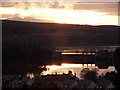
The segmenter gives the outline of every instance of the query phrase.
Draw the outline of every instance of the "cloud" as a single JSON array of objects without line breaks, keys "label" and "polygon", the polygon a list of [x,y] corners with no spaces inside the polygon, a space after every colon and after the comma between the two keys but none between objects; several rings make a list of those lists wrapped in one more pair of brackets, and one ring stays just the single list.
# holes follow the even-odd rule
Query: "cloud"
[{"label": "cloud", "polygon": [[73,5],[77,2],[2,2],[2,7],[12,7],[25,9],[26,8],[30,9],[33,8],[54,8],[67,9],[71,9],[75,6]]},{"label": "cloud", "polygon": [[[81,22],[83,22],[88,19],[88,18],[93,20],[93,18],[95,22],[99,21],[104,22],[100,20],[106,20],[106,23],[110,23],[111,22],[112,24],[118,22],[117,20],[118,12],[118,3],[113,2],[111,3],[89,3],[67,2],[59,2],[61,3],[55,2],[30,2],[32,3],[24,2],[15,2],[11,4],[11,2],[9,3],[5,3],[4,1],[3,5],[4,6],[0,8],[1,13],[3,18],[7,18],[12,20],[20,20],[38,22],[51,22],[55,21],[57,22],[61,22],[65,23],[65,21],[69,22],[74,19],[76,24],[77,23],[81,21],[80,20],[86,19],[85,20]],[[94,13],[89,13],[89,12],[93,12]],[[84,13],[80,13],[83,12],[84,10]]]},{"label": "cloud", "polygon": [[16,2],[14,1],[21,2],[34,2],[32,1],[37,2],[54,2],[58,1],[59,2],[63,1],[66,2],[71,2],[69,1],[74,2],[119,2],[119,0],[1,0],[4,2]]},{"label": "cloud", "polygon": [[94,11],[103,12],[109,15],[118,15],[118,3],[77,3],[74,5],[74,9],[77,10],[90,10]]},{"label": "cloud", "polygon": [[37,18],[31,17],[26,17],[22,18],[18,17],[10,17],[6,19],[9,20],[13,20],[18,21],[22,21],[35,22],[43,22],[46,23],[44,22],[49,23],[53,23],[53,21],[49,20],[35,19]]},{"label": "cloud", "polygon": [[83,10],[89,10],[101,12],[105,12],[107,14],[114,15],[118,15],[118,3],[85,3],[71,2],[58,2],[60,3],[56,2],[2,2],[2,7],[12,7],[20,9],[29,9],[40,8],[38,9],[46,8],[61,9],[68,9]]}]

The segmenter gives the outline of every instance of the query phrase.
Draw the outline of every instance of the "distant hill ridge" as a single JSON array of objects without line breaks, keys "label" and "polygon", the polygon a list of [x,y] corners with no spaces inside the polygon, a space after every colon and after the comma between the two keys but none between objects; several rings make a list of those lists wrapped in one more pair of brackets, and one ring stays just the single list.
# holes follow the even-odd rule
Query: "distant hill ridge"
[{"label": "distant hill ridge", "polygon": [[116,45],[114,46],[120,45],[119,40],[120,39],[118,33],[119,35],[119,28],[120,26],[108,25],[90,26],[92,25],[80,25],[66,24],[48,23],[36,23],[30,22],[16,21],[2,20],[2,32],[3,42],[6,43],[15,43],[19,44],[24,43],[28,44],[30,43],[39,45],[38,44],[45,46],[49,46],[51,45],[55,47],[60,46],[87,46],[91,45],[98,46],[107,46]]},{"label": "distant hill ridge", "polygon": [[48,23],[39,23],[35,22],[37,23],[33,22],[35,23],[32,22],[18,21],[2,20],[3,30],[4,30],[3,33],[20,33],[18,34],[23,33],[25,34],[30,33],[53,33],[57,31],[63,31],[63,28],[65,32],[67,30],[72,31],[70,30],[74,31],[77,30],[81,31],[79,30],[86,30],[84,31],[92,30],[90,31],[95,30],[99,30],[97,31],[101,30],[100,32],[104,31],[104,32],[108,30],[109,30],[109,32],[117,30],[119,26],[111,25],[99,25],[95,26],[87,25],[80,25],[68,24],[64,24]]}]

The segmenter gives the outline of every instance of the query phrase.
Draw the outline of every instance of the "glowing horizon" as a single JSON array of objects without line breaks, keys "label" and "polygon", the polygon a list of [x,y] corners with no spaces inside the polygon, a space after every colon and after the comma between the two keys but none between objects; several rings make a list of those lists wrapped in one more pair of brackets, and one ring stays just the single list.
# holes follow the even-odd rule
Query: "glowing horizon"
[{"label": "glowing horizon", "polygon": [[90,70],[95,69],[96,69],[99,74],[99,75],[104,73],[107,72],[115,71],[115,67],[111,66],[108,67],[108,69],[99,69],[98,66],[97,66],[94,64],[79,64],[67,63],[63,63],[60,65],[46,65],[46,68],[50,68],[46,71],[44,71],[43,70],[42,75],[52,74],[56,74],[54,75],[59,74],[64,74],[62,73],[67,74],[68,74],[68,72],[69,70],[73,72],[74,75],[76,72],[76,75],[79,79],[80,77],[80,72],[85,68],[89,68]]},{"label": "glowing horizon", "polygon": [[47,68],[51,70],[54,70],[64,68],[75,68],[78,67],[76,68],[89,67],[94,67],[95,69],[96,65],[94,64],[75,64],[67,63],[63,63],[60,65],[46,65],[46,69]]},{"label": "glowing horizon", "polygon": [[118,25],[118,16],[108,15],[104,12],[91,11],[87,10],[78,10],[62,9],[49,9],[51,8],[45,9],[40,9],[36,8],[25,10],[26,9],[11,8],[1,7],[0,10],[1,15],[0,18],[2,18],[2,16],[7,15],[12,15],[9,17],[3,17],[3,19],[14,20],[14,18],[19,17],[20,19],[17,20],[23,20],[24,22],[26,17],[30,17],[32,18],[31,20],[29,19],[28,21],[34,21],[35,18],[39,23],[41,19],[42,21],[43,19],[43,23],[45,19],[47,21],[51,21],[51,23],[56,22],[54,23],[67,24],[73,24],[90,25]]}]

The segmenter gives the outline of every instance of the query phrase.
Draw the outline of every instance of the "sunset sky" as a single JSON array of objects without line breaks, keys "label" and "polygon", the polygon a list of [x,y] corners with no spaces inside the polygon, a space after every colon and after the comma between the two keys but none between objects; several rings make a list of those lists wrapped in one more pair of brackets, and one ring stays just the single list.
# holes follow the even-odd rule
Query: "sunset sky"
[{"label": "sunset sky", "polygon": [[[0,19],[5,19],[22,21],[39,22],[43,22],[58,23],[75,24],[79,24],[86,25],[84,24],[93,25],[118,25],[118,0],[77,0],[73,2],[74,1],[70,0],[68,3],[68,0],[54,0],[57,2],[44,2],[41,0],[42,1],[35,3],[37,2],[32,2],[31,0],[27,0],[31,2],[27,3],[29,2],[20,2],[23,1],[28,1],[26,0],[15,0],[12,2],[3,2],[0,8],[0,15],[1,13]],[[16,3],[15,1],[21,1]],[[2,1],[6,1],[8,0],[4,0]],[[44,0],[47,1],[49,0]],[[40,0],[37,0],[38,1]],[[65,1],[67,2],[64,2]]]},{"label": "sunset sky", "polygon": [[28,2],[32,1],[36,1],[38,2],[41,1],[39,2],[43,1],[41,2],[48,1],[73,1],[77,2],[75,1],[80,2],[119,2],[119,0],[0,0],[5,2],[6,1],[12,1],[10,2],[14,1],[12,2],[17,1],[30,1]]}]

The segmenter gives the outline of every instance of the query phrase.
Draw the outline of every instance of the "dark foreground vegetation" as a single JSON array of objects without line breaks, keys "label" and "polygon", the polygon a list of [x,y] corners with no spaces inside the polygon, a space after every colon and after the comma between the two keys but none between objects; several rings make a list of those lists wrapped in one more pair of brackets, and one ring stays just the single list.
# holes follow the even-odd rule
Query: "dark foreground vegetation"
[{"label": "dark foreground vegetation", "polygon": [[51,62],[52,52],[49,50],[42,48],[39,46],[17,46],[5,45],[3,44],[2,52],[3,64],[2,62],[3,68],[2,67],[3,71],[3,74],[25,74],[29,72],[34,72],[34,69],[38,70],[37,69],[37,67],[41,65],[49,64]]}]

